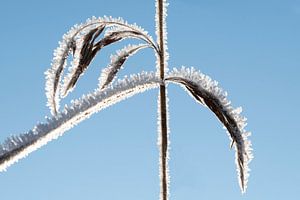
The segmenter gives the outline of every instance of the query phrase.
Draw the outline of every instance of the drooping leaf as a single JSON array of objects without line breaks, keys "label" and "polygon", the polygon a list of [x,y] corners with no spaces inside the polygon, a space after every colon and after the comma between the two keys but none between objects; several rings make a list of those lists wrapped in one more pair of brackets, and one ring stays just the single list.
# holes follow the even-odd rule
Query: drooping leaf
[{"label": "drooping leaf", "polygon": [[83,40],[83,44],[81,49],[80,50],[80,56],[79,63],[72,77],[68,83],[65,90],[65,93],[73,87],[76,83],[81,74],[85,71],[92,60],[94,58],[95,54],[93,51],[94,47],[94,43],[97,37],[102,33],[105,28],[105,25],[102,25],[98,27],[90,30],[85,36]]},{"label": "drooping leaf", "polygon": [[[49,107],[52,115],[56,115],[59,105],[60,98],[58,94],[66,94],[66,87],[70,85],[69,88],[76,83],[76,79],[78,79],[78,75],[83,70],[79,70],[80,68],[83,69],[87,66],[80,66],[77,73],[75,72],[79,64],[80,57],[80,52],[83,47],[79,45],[83,42],[78,42],[83,40],[87,32],[100,26],[113,27],[120,27],[120,30],[130,30],[134,32],[138,32],[141,39],[152,45],[153,48],[157,50],[155,43],[150,35],[142,28],[134,24],[130,24],[121,18],[114,18],[104,16],[106,17],[100,18],[93,17],[86,20],[86,22],[78,25],[74,25],[63,37],[62,41],[59,43],[59,47],[54,51],[54,56],[52,62],[51,68],[45,72],[46,78],[46,85],[45,87],[47,99],[48,99],[47,104]],[[67,65],[66,61],[71,51],[74,57],[73,64],[69,69],[71,75],[66,76],[64,83],[63,90],[61,88],[61,77],[63,72]],[[97,52],[97,49],[91,53],[87,55],[85,51],[85,63],[88,63],[89,59],[91,61]],[[95,44],[95,40],[101,33],[98,29],[98,33],[94,33],[94,40],[91,41],[91,43]],[[113,43],[107,39],[101,43],[105,46],[105,43]],[[71,77],[75,74],[74,79],[70,81]],[[101,48],[104,47],[100,45],[96,48]],[[67,82],[71,82],[70,84],[65,84]],[[70,91],[71,89],[67,90]]]},{"label": "drooping leaf", "polygon": [[46,94],[48,101],[47,105],[49,106],[52,114],[54,115],[57,113],[58,107],[57,103],[59,100],[57,95],[58,85],[59,87],[60,78],[64,68],[65,68],[67,64],[66,62],[67,58],[69,55],[70,51],[74,51],[75,48],[76,50],[76,45],[74,40],[73,40],[72,36],[67,36],[65,35],[63,40],[60,44],[60,45],[54,52],[54,57],[52,61],[52,65],[50,69],[45,72],[46,78]]},{"label": "drooping leaf", "polygon": [[175,70],[168,75],[166,81],[174,82],[179,84],[187,89],[187,90],[195,100],[201,104],[206,106],[213,112],[226,128],[232,141],[231,146],[235,143],[236,151],[236,163],[238,168],[238,172],[239,180],[242,192],[245,192],[247,186],[248,176],[248,165],[252,158],[251,147],[251,142],[246,138],[251,134],[243,129],[246,125],[246,119],[240,115],[241,108],[235,109],[231,106],[229,101],[226,98],[227,93],[223,92],[223,90],[217,86],[217,82],[213,81],[207,76],[193,69],[182,68],[181,70]]},{"label": "drooping leaf", "polygon": [[[74,87],[79,78],[88,67],[91,62],[99,51],[104,47],[127,38],[141,38],[142,36],[140,32],[129,30],[124,30],[117,32],[113,32],[107,35],[96,43],[95,44],[90,42],[90,40],[94,42],[94,38],[89,35],[87,35],[87,39],[83,41],[79,62],[78,66],[76,67],[68,74],[64,80],[64,85],[62,93],[62,96],[66,96]],[[93,31],[91,35],[95,34],[94,30],[90,30]]]},{"label": "drooping leaf", "polygon": [[111,56],[111,62],[107,67],[103,69],[101,75],[99,79],[99,88],[102,89],[106,87],[108,85],[115,79],[116,75],[123,65],[128,58],[129,57],[133,55],[141,49],[149,47],[149,45],[147,44],[140,44],[138,45],[131,45],[127,46],[121,50],[117,52],[117,55],[115,55]]}]

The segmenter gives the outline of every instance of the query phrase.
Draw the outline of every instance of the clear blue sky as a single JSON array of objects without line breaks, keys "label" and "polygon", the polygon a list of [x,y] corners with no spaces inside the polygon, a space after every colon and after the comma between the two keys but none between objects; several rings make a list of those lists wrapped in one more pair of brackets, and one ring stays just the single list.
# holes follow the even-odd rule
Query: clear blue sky
[{"label": "clear blue sky", "polygon": [[[243,106],[245,115],[248,119],[247,129],[251,131],[255,158],[250,166],[252,170],[247,194],[241,195],[239,190],[234,159],[234,151],[229,149],[229,139],[216,118],[206,109],[197,104],[178,86],[169,85],[171,142],[170,160],[171,180],[171,200],[198,199],[214,200],[221,199],[268,200],[299,199],[300,167],[300,122],[299,118],[300,86],[300,0],[211,1],[185,0],[174,0],[170,2],[168,20],[170,67],[185,65],[194,66],[218,81],[229,94],[229,98],[235,106]],[[38,150],[0,174],[1,199],[12,200],[58,200],[66,199],[153,200],[159,197],[158,157],[156,123],[157,113],[156,99],[158,90],[153,90],[122,102],[99,113],[71,130],[65,135]],[[28,130],[50,113],[46,105],[46,98],[44,92],[44,72],[50,65],[53,51],[61,37],[72,25],[92,16],[112,15],[116,17],[120,16],[132,23],[136,22],[147,30],[154,36],[154,1],[126,0],[44,1],[26,0],[28,1],[1,1],[0,6],[1,30],[0,35],[0,67],[1,71],[0,88],[1,92],[0,105],[0,141],[12,134],[18,134]],[[62,103],[67,104],[71,99],[93,90],[96,86],[99,73],[109,60],[109,55],[114,52],[114,48],[108,48],[96,60],[84,77],[80,80],[75,92]],[[155,69],[155,59],[150,49],[130,59],[121,75]]]}]

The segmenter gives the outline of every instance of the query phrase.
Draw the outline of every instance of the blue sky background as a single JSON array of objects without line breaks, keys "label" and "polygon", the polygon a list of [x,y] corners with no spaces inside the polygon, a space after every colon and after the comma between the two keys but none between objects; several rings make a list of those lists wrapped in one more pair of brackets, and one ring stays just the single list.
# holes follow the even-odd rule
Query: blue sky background
[{"label": "blue sky background", "polygon": [[[300,163],[299,79],[300,75],[300,0],[209,1],[187,0],[174,0],[170,2],[168,20],[170,67],[185,65],[194,66],[220,83],[229,94],[229,98],[235,106],[243,106],[244,114],[248,119],[247,130],[251,131],[255,158],[250,166],[252,170],[247,194],[241,195],[239,190],[234,159],[234,151],[229,149],[229,140],[224,130],[212,113],[198,104],[178,86],[169,85],[171,142],[170,160],[171,180],[171,200],[191,199],[272,200],[299,199]],[[158,199],[159,191],[157,133],[157,90],[153,90],[124,101],[97,114],[72,129],[65,135],[43,147],[9,168],[7,172],[0,174],[1,199],[14,200],[106,199],[115,200],[149,200]],[[153,1],[127,0],[44,1],[26,0],[28,1],[1,1],[0,6],[1,30],[0,35],[0,67],[1,71],[0,86],[0,117],[1,121],[0,132],[1,141],[12,134],[18,134],[28,130],[50,113],[46,105],[46,98],[44,92],[44,72],[50,66],[53,50],[64,33],[72,26],[92,16],[112,15],[116,17],[120,16],[132,23],[136,22],[147,30],[154,36],[155,30],[154,15],[155,9]],[[127,42],[123,42],[111,48],[107,48],[99,55],[85,75],[81,78],[75,91],[62,103],[67,105],[70,100],[90,91],[96,87],[101,68],[108,63],[110,54]],[[120,76],[141,71],[155,69],[155,58],[150,50],[145,50],[129,60]]]}]

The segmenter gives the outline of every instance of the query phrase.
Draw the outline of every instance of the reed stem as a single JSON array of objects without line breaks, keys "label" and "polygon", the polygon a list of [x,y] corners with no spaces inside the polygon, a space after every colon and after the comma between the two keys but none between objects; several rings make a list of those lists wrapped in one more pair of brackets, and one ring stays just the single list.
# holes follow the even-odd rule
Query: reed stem
[{"label": "reed stem", "polygon": [[167,114],[166,89],[164,80],[165,78],[165,44],[166,38],[164,38],[164,31],[165,18],[163,13],[165,8],[164,5],[164,0],[158,0],[158,10],[157,8],[158,13],[156,13],[158,16],[158,30],[157,34],[159,45],[159,74],[162,82],[159,93],[160,97],[159,105],[160,103],[160,129],[161,127],[160,134],[161,141],[160,148],[160,155],[161,181],[161,196],[162,200],[168,200],[168,169],[167,171],[168,165],[167,161],[168,147],[168,133]]}]

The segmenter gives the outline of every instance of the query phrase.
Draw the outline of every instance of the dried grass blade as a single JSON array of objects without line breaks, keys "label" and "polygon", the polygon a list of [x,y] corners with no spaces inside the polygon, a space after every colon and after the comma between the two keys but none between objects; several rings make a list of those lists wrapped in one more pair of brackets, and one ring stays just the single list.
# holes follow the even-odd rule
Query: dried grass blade
[{"label": "dried grass blade", "polygon": [[140,50],[144,48],[150,47],[149,44],[140,44],[138,45],[131,45],[127,46],[121,50],[118,51],[116,55],[111,56],[111,62],[107,67],[103,69],[101,75],[99,79],[99,88],[102,89],[103,89],[107,86],[115,79],[117,74],[124,64],[128,58],[136,53]]},{"label": "dried grass blade", "polygon": [[93,51],[94,47],[94,43],[97,37],[102,33],[105,28],[105,25],[100,25],[99,27],[92,29],[84,36],[83,40],[83,44],[81,49],[78,49],[79,52],[80,50],[80,57],[78,66],[76,68],[75,72],[67,84],[67,86],[65,89],[63,94],[66,95],[66,94],[70,89],[74,87],[78,79],[82,73],[86,70],[93,58],[94,58],[95,54]]},{"label": "dried grass blade", "polygon": [[251,143],[247,139],[248,133],[242,128],[245,126],[245,122],[243,118],[239,115],[239,111],[235,111],[230,105],[222,92],[220,94],[221,89],[217,87],[217,84],[208,77],[195,71],[183,68],[180,72],[176,70],[165,80],[178,83],[185,87],[189,92],[196,100],[198,102],[206,106],[213,112],[226,128],[232,141],[231,146],[235,144],[236,150],[236,162],[238,169],[238,173],[240,185],[242,192],[245,192],[247,186],[248,176],[248,163],[252,160],[251,147]]},{"label": "dried grass blade", "polygon": [[55,115],[57,114],[58,106],[58,102],[59,100],[57,94],[59,87],[60,78],[64,68],[65,68],[67,64],[66,61],[69,54],[72,50],[74,53],[74,49],[76,49],[76,44],[72,37],[70,38],[64,38],[63,42],[61,42],[59,47],[54,51],[54,57],[53,59],[51,68],[45,72],[46,78],[46,94],[48,101],[47,105],[49,106],[52,114]]},{"label": "dried grass blade", "polygon": [[84,72],[88,67],[91,62],[99,51],[106,46],[110,45],[114,43],[122,40],[128,38],[142,38],[143,36],[140,32],[131,30],[125,30],[116,32],[112,32],[104,37],[104,38],[94,44],[96,36],[100,35],[99,33],[94,30],[96,29],[91,29],[84,39],[82,48],[80,52],[80,58],[78,66],[66,76],[64,83],[64,88],[62,92],[62,96],[66,96],[75,86],[79,78]]},{"label": "dried grass blade", "polygon": [[140,32],[131,30],[121,30],[123,31],[111,32],[107,35],[101,40],[95,44],[95,49],[102,48],[105,46],[109,45],[120,40],[122,40],[128,38],[143,38],[143,36]]}]

